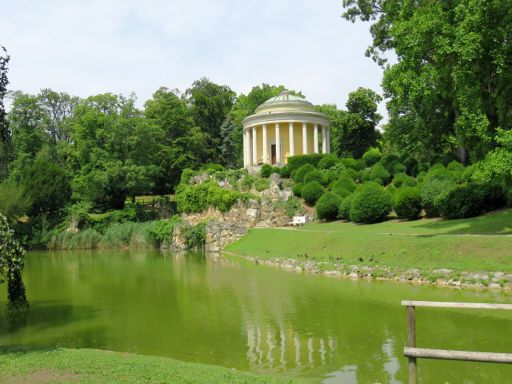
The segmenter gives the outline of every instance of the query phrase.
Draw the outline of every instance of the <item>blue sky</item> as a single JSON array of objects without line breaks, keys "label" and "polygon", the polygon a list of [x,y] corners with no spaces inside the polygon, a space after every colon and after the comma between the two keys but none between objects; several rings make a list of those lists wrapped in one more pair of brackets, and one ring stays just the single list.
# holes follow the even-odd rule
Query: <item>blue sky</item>
[{"label": "blue sky", "polygon": [[[137,0],[87,0],[16,1],[0,0],[0,43],[7,48],[12,58],[9,72],[10,88],[34,93],[47,87],[83,97],[104,92],[136,94],[141,105],[160,86],[184,90],[195,80],[205,76],[215,82],[228,85],[238,93],[246,93],[254,86],[264,82],[301,90],[314,104],[333,103],[343,106],[349,92],[360,86],[369,87],[381,93],[380,85],[382,70],[363,53],[371,40],[368,23],[350,23],[341,18],[342,0]],[[382,102],[381,114],[385,109]]]}]

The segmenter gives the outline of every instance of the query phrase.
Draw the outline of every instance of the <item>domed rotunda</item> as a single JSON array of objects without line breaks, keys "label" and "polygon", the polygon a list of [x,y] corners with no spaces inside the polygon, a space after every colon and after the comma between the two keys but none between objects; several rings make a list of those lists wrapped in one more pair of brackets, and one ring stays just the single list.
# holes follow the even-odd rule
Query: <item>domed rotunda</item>
[{"label": "domed rotunda", "polygon": [[247,117],[243,122],[243,137],[244,167],[251,169],[257,168],[264,164],[268,164],[281,166],[287,163],[289,157],[296,155],[316,153],[330,153],[329,120],[326,115],[317,111],[315,106],[302,97],[292,94],[288,91],[283,91],[278,95],[268,100],[257,108],[254,114]]}]

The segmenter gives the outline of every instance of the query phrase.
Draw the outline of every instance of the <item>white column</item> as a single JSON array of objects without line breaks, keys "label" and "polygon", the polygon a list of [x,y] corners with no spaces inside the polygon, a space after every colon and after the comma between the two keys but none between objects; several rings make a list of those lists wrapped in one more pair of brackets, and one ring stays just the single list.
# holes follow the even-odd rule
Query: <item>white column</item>
[{"label": "white column", "polygon": [[327,153],[327,133],[326,133],[327,131],[325,126],[322,126],[322,153]]},{"label": "white column", "polygon": [[319,146],[318,148],[319,141],[318,125],[318,124],[315,124],[314,127],[314,153],[318,153]]},{"label": "white column", "polygon": [[267,137],[267,126],[264,124],[262,127],[263,149],[262,147],[263,159],[263,163],[268,164],[269,162],[267,156],[267,150],[268,146]]},{"label": "white column", "polygon": [[289,141],[290,151],[289,156],[294,156],[294,127],[293,123],[289,123]]},{"label": "white column", "polygon": [[281,147],[280,132],[280,128],[279,123],[276,123],[275,127],[276,145],[276,163],[279,164],[281,163]]},{"label": "white column", "polygon": [[303,129],[303,154],[307,154],[308,152],[307,132],[307,124],[305,123],[304,122],[302,127]]},{"label": "white column", "polygon": [[326,130],[327,144],[327,153],[331,153],[330,138],[330,131],[329,126],[326,126]]},{"label": "white column", "polygon": [[252,165],[252,136],[250,128],[248,127],[245,132],[246,136],[247,148],[247,164],[248,166]]},{"label": "white column", "polygon": [[256,126],[252,127],[252,141],[253,139],[252,146],[252,157],[253,165],[257,165],[258,161],[257,156],[257,139]]},{"label": "white column", "polygon": [[246,168],[248,164],[247,158],[248,158],[247,138],[247,135],[245,129],[243,132],[243,162],[244,168]]}]

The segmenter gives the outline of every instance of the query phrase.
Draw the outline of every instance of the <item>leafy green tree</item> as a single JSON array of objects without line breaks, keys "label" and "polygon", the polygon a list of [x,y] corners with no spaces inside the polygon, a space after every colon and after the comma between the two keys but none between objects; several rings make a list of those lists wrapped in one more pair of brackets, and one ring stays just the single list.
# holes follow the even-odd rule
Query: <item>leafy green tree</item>
[{"label": "leafy green tree", "polygon": [[218,162],[222,161],[220,147],[222,140],[220,129],[235,101],[237,95],[228,86],[215,84],[206,78],[202,78],[193,83],[191,87],[185,92],[185,97],[195,126],[200,127],[204,135],[204,143],[205,149],[202,160],[206,162]]},{"label": "leafy green tree", "polygon": [[160,194],[173,192],[179,181],[182,170],[188,168],[197,168],[204,151],[204,136],[200,128],[194,126],[194,122],[185,100],[179,96],[179,91],[161,88],[154,93],[152,98],[145,103],[145,116],[153,125],[161,130],[164,135],[157,151],[157,163],[160,170],[155,179],[155,192]]},{"label": "leafy green tree", "polygon": [[369,148],[376,146],[379,137],[379,133],[376,128],[382,117],[377,111],[378,104],[383,98],[370,89],[360,87],[357,90],[350,93],[346,105],[347,111],[337,115],[334,121],[337,127],[337,136],[333,136],[337,144],[337,148],[341,156],[352,156],[359,159]]},{"label": "leafy green tree", "polygon": [[17,218],[26,213],[27,213],[31,205],[31,203],[23,187],[9,180],[6,180],[0,184],[0,213],[6,216],[8,220],[11,224],[15,222]]},{"label": "leafy green tree", "polygon": [[235,124],[231,115],[228,116],[222,125],[220,129],[222,140],[220,147],[221,154],[222,158],[222,162],[226,167],[231,168],[240,168],[242,165],[240,161],[240,154],[236,151],[239,149],[237,144],[239,135],[238,128]]},{"label": "leafy green tree", "polygon": [[8,282],[8,311],[11,313],[22,313],[27,311],[29,306],[26,297],[24,285],[22,279],[22,272],[24,265],[24,261],[25,253],[23,249],[15,239],[13,231],[10,228],[7,219],[0,213],[0,283]]},{"label": "leafy green tree", "polygon": [[509,0],[459,0],[431,2],[392,0],[344,0],[345,18],[352,21],[358,19],[372,22],[371,30],[373,41],[366,54],[383,66],[387,63],[386,53],[391,52],[398,59],[395,64],[387,65],[384,71],[383,87],[388,100],[389,122],[385,130],[387,139],[394,143],[405,152],[411,153],[421,160],[432,160],[439,155],[451,150],[457,150],[461,160],[465,163],[467,151],[472,162],[481,159],[495,144],[496,128],[508,129],[512,128],[512,51],[511,47],[512,23],[512,14]]},{"label": "leafy green tree", "polygon": [[30,204],[29,214],[33,216],[48,213],[55,212],[66,206],[71,197],[71,186],[69,178],[65,170],[51,161],[47,154],[41,152],[32,164],[27,166],[21,170],[20,183],[23,187],[26,195]]},{"label": "leafy green tree", "polygon": [[10,133],[4,103],[4,99],[7,92],[7,86],[9,83],[7,75],[8,69],[8,65],[10,58],[4,46],[0,46],[0,179],[4,178],[7,174],[8,154],[8,149],[10,142]]},{"label": "leafy green tree", "polygon": [[75,199],[91,201],[97,208],[123,208],[126,197],[142,193],[150,193],[153,186],[152,181],[160,171],[158,164],[160,147],[163,137],[163,131],[157,126],[143,117],[142,112],[135,108],[134,99],[110,94],[103,94],[90,97],[79,102],[75,109],[73,120],[74,131],[73,138],[74,146],[70,161],[74,173],[73,190]]}]

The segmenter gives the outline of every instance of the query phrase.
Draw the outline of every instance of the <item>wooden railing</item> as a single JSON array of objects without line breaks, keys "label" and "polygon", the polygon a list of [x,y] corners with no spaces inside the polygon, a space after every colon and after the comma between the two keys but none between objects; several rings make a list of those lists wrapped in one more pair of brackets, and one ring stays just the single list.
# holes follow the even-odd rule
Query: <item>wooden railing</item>
[{"label": "wooden railing", "polygon": [[408,301],[402,301],[401,304],[407,307],[408,342],[404,349],[404,355],[408,358],[409,384],[417,384],[417,358],[470,361],[479,362],[508,363],[506,364],[512,364],[512,354],[504,353],[481,352],[463,351],[420,348],[416,348],[416,330],[415,307],[447,308],[474,309],[491,309],[512,310],[512,304],[465,303],[449,302]]}]

